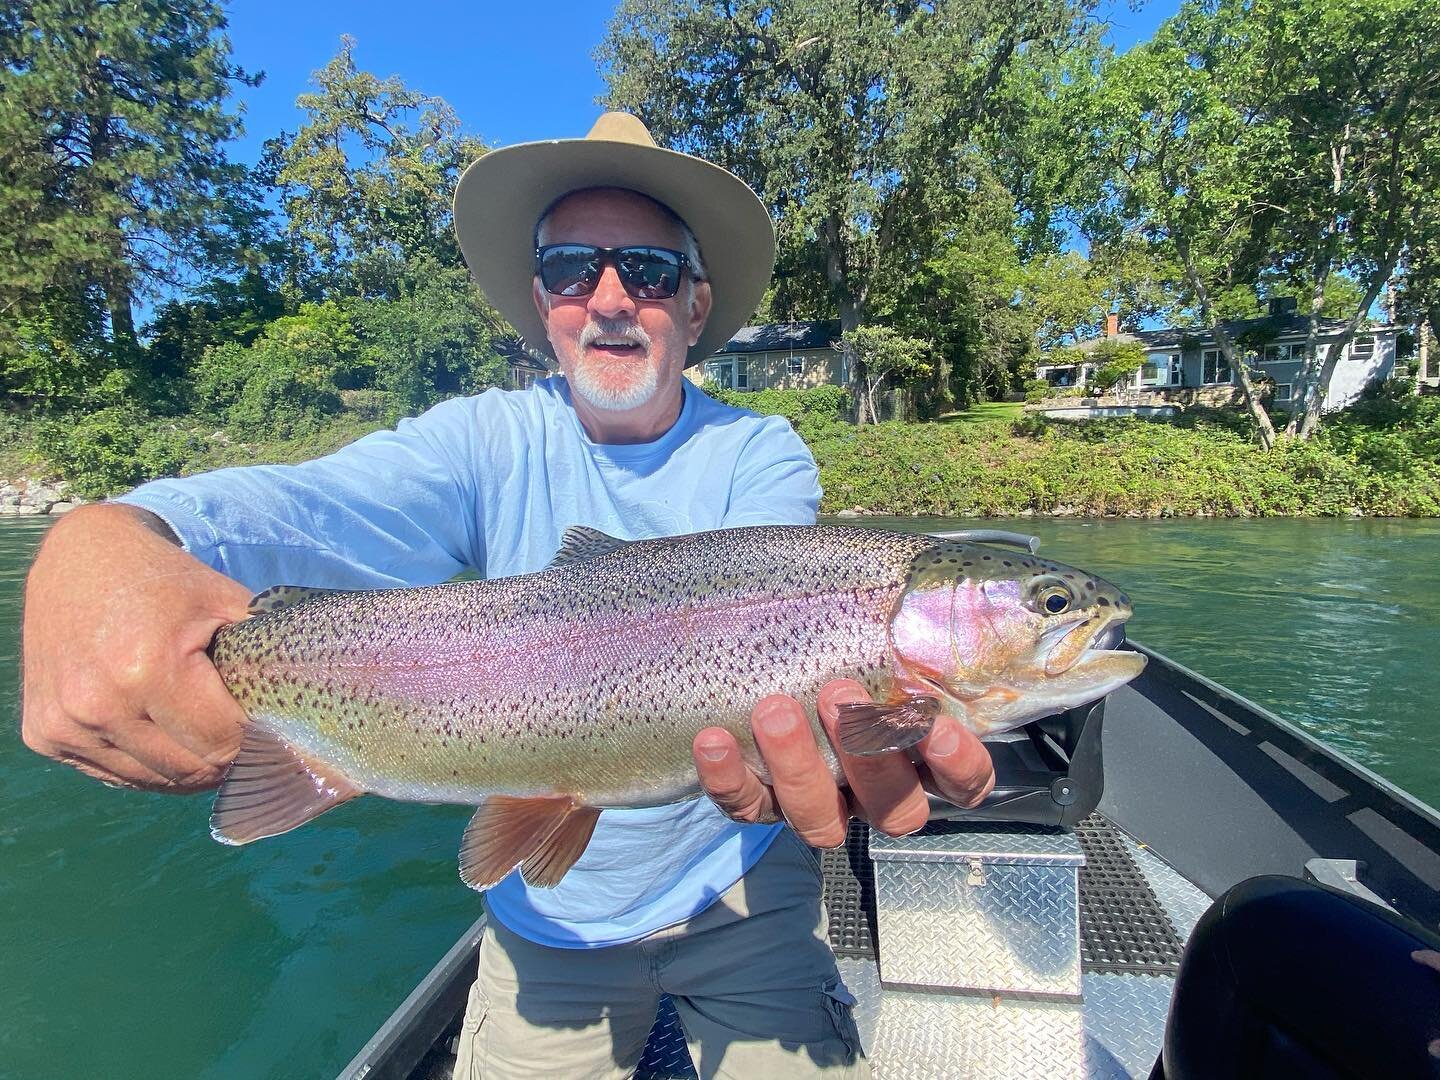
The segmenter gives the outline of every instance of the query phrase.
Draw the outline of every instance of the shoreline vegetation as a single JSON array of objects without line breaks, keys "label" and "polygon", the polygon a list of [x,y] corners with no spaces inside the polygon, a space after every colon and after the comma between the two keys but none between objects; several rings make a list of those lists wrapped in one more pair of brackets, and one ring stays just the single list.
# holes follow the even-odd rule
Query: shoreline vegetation
[{"label": "shoreline vegetation", "polygon": [[[812,450],[820,467],[824,497],[821,514],[849,517],[880,515],[956,517],[1440,517],[1440,397],[1414,397],[1402,380],[1384,386],[1329,422],[1315,441],[1282,440],[1269,452],[1257,452],[1249,418],[1235,411],[1190,410],[1175,421],[1125,420],[1050,422],[1024,414],[1015,420],[993,406],[935,421],[856,426],[845,419],[851,407],[848,392],[832,385],[804,391],[708,392],[734,405],[787,418]],[[162,417],[106,409],[60,422],[11,414],[0,419],[0,479],[0,516],[52,514],[123,491],[145,480],[247,464],[300,462],[332,451],[371,431],[389,426],[393,414],[365,393],[346,394],[339,410],[296,426],[290,438],[242,442],[205,415]]]}]

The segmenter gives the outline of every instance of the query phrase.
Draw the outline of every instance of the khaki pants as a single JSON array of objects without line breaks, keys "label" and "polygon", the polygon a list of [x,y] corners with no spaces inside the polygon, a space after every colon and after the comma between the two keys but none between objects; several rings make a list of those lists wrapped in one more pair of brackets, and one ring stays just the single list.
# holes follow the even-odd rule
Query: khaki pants
[{"label": "khaki pants", "polygon": [[827,939],[818,856],[785,828],[753,869],[709,908],[687,922],[630,944],[590,950],[554,949],[521,939],[492,919],[482,942],[478,978],[470,994],[460,1040],[454,1080],[529,1078],[618,1078],[631,1076],[641,1056],[662,993],[672,994],[699,1077],[744,1080],[799,1077],[868,1078],[851,1009],[853,999],[841,982]]}]

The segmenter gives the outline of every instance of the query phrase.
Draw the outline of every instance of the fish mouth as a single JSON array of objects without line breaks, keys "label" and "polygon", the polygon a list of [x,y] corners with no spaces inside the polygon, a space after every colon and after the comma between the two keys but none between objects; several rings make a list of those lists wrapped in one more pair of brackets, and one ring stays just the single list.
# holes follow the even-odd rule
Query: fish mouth
[{"label": "fish mouth", "polygon": [[1115,655],[1118,647],[1124,640],[1124,618],[1111,617],[1102,619],[1093,616],[1074,622],[1053,627],[1042,634],[1037,651],[1044,657],[1044,669],[1047,676],[1061,675],[1081,664],[1106,656]]}]

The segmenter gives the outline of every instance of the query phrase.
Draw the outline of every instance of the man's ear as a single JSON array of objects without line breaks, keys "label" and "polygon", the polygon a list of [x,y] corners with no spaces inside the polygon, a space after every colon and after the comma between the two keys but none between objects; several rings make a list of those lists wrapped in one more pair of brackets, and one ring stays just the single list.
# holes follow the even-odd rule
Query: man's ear
[{"label": "man's ear", "polygon": [[707,280],[694,283],[693,296],[690,304],[688,328],[689,332],[688,342],[691,347],[696,344],[704,328],[710,314],[712,303],[711,285]]}]

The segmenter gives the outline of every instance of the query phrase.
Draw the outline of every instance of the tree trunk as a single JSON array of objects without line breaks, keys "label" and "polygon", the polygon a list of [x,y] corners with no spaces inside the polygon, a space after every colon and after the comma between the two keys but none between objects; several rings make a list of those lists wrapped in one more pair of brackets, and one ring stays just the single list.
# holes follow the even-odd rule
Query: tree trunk
[{"label": "tree trunk", "polygon": [[[1307,409],[1311,397],[1318,392],[1320,361],[1318,353],[1318,326],[1323,306],[1325,289],[1329,274],[1329,260],[1325,259],[1323,266],[1317,266],[1316,281],[1312,296],[1305,347],[1305,359],[1298,390],[1299,408],[1294,408],[1285,429],[1286,436],[1293,436],[1297,434],[1301,417]],[[1293,406],[1297,395],[1292,395]]]},{"label": "tree trunk", "polygon": [[1208,293],[1190,256],[1188,246],[1179,248],[1186,276],[1200,303],[1204,320],[1214,336],[1233,373],[1239,378],[1243,400],[1256,425],[1262,448],[1267,451],[1273,448],[1276,438],[1276,433],[1268,415],[1259,401],[1250,378],[1248,364],[1237,352],[1234,341],[1224,329],[1216,315]]},{"label": "tree trunk", "polygon": [[1346,323],[1339,338],[1331,343],[1318,377],[1318,385],[1315,392],[1308,397],[1298,434],[1302,440],[1309,440],[1318,428],[1326,391],[1337,366],[1362,321],[1392,273],[1398,259],[1399,249],[1397,244],[1372,279],[1371,285],[1364,299]]},{"label": "tree trunk", "polygon": [[1420,392],[1421,385],[1428,377],[1429,341],[1430,328],[1428,322],[1422,319],[1418,328],[1418,369],[1416,381],[1416,394]]}]

